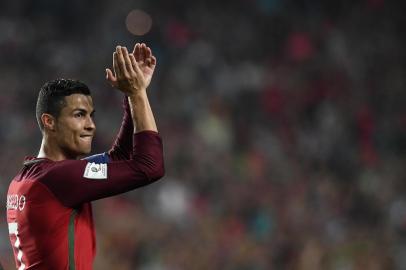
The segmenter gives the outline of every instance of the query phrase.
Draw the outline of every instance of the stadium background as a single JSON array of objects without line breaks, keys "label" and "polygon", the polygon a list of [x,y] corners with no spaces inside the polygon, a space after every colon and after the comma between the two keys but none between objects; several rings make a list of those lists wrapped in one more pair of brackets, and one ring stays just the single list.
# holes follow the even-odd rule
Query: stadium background
[{"label": "stadium background", "polygon": [[151,46],[158,59],[158,66],[149,92],[152,104],[165,145],[166,175],[162,181],[127,194],[94,203],[98,243],[98,251],[95,269],[137,270],[218,269],[242,270],[289,269],[313,270],[322,269],[406,269],[406,201],[405,156],[406,146],[405,5],[398,1],[371,0],[353,1],[236,0],[232,1],[122,1],[93,0],[87,1],[22,0],[0,2],[0,202],[0,260],[7,270],[14,269],[5,216],[5,202],[8,183],[18,170],[25,155],[37,155],[41,138],[35,119],[35,101],[38,90],[45,81],[59,77],[78,78],[90,86],[95,100],[97,133],[93,152],[101,152],[110,146],[121,121],[121,98],[104,80],[104,68],[111,66],[111,54],[117,44],[131,47],[136,42],[145,42]]}]

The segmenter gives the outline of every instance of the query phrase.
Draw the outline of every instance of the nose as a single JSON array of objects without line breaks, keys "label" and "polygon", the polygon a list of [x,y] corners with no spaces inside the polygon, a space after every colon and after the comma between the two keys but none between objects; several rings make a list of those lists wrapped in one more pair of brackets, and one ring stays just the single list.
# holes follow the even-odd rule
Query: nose
[{"label": "nose", "polygon": [[90,131],[94,131],[96,128],[95,124],[92,117],[88,116],[87,119],[85,127],[86,130]]}]

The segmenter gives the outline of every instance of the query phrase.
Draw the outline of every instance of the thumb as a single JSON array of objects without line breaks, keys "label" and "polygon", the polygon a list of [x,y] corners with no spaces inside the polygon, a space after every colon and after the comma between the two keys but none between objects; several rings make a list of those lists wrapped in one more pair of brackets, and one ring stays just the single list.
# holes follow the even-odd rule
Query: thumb
[{"label": "thumb", "polygon": [[106,80],[114,87],[116,87],[117,83],[117,79],[113,74],[111,70],[107,68],[106,71]]}]

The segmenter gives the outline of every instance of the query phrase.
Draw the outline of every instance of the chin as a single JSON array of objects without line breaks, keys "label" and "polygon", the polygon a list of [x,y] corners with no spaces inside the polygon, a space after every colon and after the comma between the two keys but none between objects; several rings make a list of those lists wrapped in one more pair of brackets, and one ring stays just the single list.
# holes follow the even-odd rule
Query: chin
[{"label": "chin", "polygon": [[88,148],[82,151],[82,155],[87,155],[91,153],[91,147]]},{"label": "chin", "polygon": [[78,144],[74,145],[70,145],[70,147],[66,147],[62,148],[63,150],[63,151],[68,159],[79,159],[88,156],[91,152],[92,147],[91,146],[90,144]]}]

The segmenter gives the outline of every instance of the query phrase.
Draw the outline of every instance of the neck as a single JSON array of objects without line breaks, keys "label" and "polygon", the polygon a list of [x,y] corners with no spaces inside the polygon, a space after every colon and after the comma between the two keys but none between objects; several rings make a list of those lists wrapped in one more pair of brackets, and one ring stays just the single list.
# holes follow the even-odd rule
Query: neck
[{"label": "neck", "polygon": [[69,159],[77,159],[77,157],[72,157],[70,156],[66,153],[55,143],[48,139],[47,139],[45,135],[42,140],[41,145],[37,158],[45,158],[49,159],[53,161],[59,161]]}]

